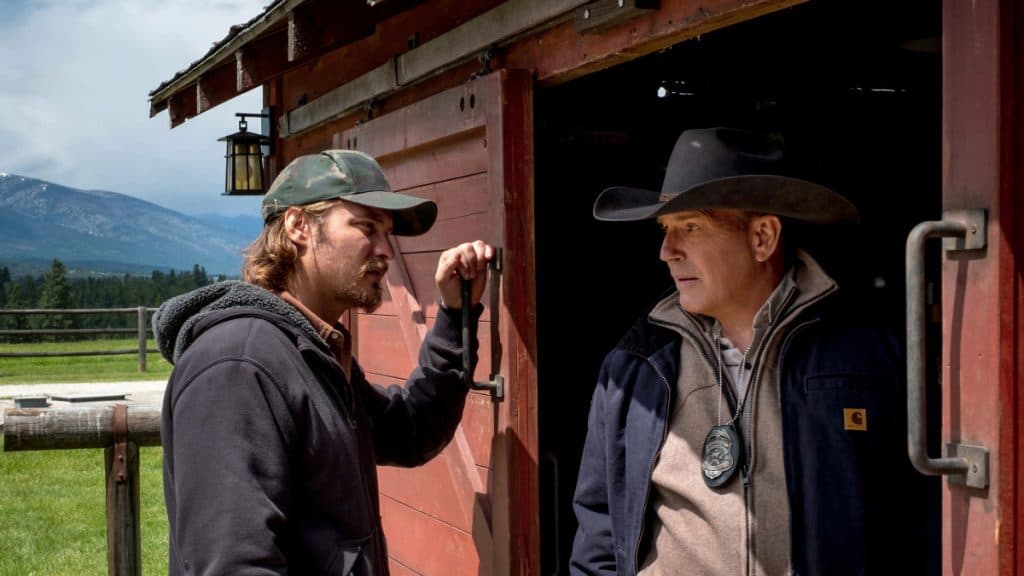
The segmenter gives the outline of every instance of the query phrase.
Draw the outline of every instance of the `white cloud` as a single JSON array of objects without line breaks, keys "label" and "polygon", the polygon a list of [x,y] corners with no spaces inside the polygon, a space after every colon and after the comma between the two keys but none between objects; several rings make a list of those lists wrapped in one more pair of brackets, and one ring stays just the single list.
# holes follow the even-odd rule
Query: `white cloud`
[{"label": "white cloud", "polygon": [[242,23],[259,14],[270,0],[240,0],[213,2],[206,0],[42,0],[25,2],[0,2],[0,106],[0,170],[35,177],[78,188],[110,190],[135,196],[187,213],[215,212],[258,214],[258,198],[223,198],[223,144],[215,139],[238,129],[234,112],[260,110],[263,96],[258,88],[170,130],[166,111],[150,120],[148,92],[206,53],[213,43],[224,37],[231,25]]}]

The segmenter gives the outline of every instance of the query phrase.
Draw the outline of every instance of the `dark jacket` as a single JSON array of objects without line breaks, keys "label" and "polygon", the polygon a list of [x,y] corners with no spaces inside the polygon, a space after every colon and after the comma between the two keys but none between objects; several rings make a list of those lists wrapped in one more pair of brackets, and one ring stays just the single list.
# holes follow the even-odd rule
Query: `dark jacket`
[{"label": "dark jacket", "polygon": [[[805,310],[782,345],[780,373],[786,482],[791,515],[792,563],[797,575],[934,574],[938,565],[938,481],[915,472],[907,456],[905,364],[898,341],[892,335],[837,313],[834,297]],[[644,554],[650,477],[666,430],[679,367],[680,334],[650,323],[645,315],[606,358],[594,393],[574,504],[579,525],[569,567],[573,575],[612,574],[633,575]],[[870,425],[865,432],[852,435],[844,432],[843,409],[846,405],[866,408]]]},{"label": "dark jacket", "polygon": [[467,391],[461,373],[460,317],[458,312],[442,310],[421,349],[418,366],[404,389],[394,385],[386,389],[368,383],[355,361],[350,382],[324,342],[301,313],[270,292],[237,281],[212,285],[165,303],[153,318],[162,353],[176,362],[164,399],[162,427],[165,497],[169,520],[170,574],[332,574],[383,575],[388,573],[386,547],[379,514],[376,464],[420,465],[439,453],[451,438],[460,420]]}]

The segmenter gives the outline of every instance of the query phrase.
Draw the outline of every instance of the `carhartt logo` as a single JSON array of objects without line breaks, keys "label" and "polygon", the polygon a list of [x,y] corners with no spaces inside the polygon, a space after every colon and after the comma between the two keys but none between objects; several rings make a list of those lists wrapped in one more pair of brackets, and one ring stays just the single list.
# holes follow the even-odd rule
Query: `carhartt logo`
[{"label": "carhartt logo", "polygon": [[844,418],[844,429],[856,431],[867,431],[867,420],[866,409],[860,408],[843,408]]}]

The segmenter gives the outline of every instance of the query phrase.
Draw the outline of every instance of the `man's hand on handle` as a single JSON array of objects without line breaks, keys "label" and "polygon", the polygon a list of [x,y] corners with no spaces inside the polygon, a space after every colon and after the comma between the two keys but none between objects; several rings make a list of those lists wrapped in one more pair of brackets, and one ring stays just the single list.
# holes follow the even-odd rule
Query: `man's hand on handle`
[{"label": "man's hand on handle", "polygon": [[446,307],[452,309],[462,308],[461,279],[472,280],[471,305],[480,302],[487,280],[487,264],[495,257],[495,248],[480,240],[470,243],[464,243],[443,252],[439,259],[435,279],[438,286],[442,303]]}]

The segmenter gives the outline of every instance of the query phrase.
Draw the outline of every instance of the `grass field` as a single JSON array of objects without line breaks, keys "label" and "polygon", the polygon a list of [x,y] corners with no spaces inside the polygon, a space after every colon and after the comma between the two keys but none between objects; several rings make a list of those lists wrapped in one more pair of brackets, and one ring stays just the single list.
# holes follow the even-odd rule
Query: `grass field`
[{"label": "grass field", "polygon": [[[138,372],[138,358],[137,354],[109,356],[84,356],[29,358],[0,358],[0,385],[51,382],[100,382],[167,379],[172,366],[157,353],[149,353],[147,357],[147,372]],[[0,343],[0,352],[80,351],[128,349],[137,347],[137,339],[112,339],[74,342],[51,342],[18,344]],[[151,339],[147,347],[155,349],[155,344]]]},{"label": "grass field", "polygon": [[[103,449],[20,452],[3,452],[0,437],[0,575],[24,576],[29,575],[102,575],[107,573],[104,471]],[[162,448],[140,448],[140,503],[142,575],[167,574],[167,523],[163,498],[161,474]]]},{"label": "grass field", "polygon": [[[103,449],[3,452],[0,436],[0,576],[107,574],[104,460]],[[138,355],[28,358],[0,358],[0,385],[48,382],[101,382],[135,380],[167,379],[171,365],[155,353],[147,355],[147,373],[138,372]],[[143,574],[167,574],[167,523],[162,490],[161,466],[162,448],[140,448],[140,513]],[[135,338],[61,343],[0,344],[0,352],[73,351],[126,349],[138,346]]]}]

